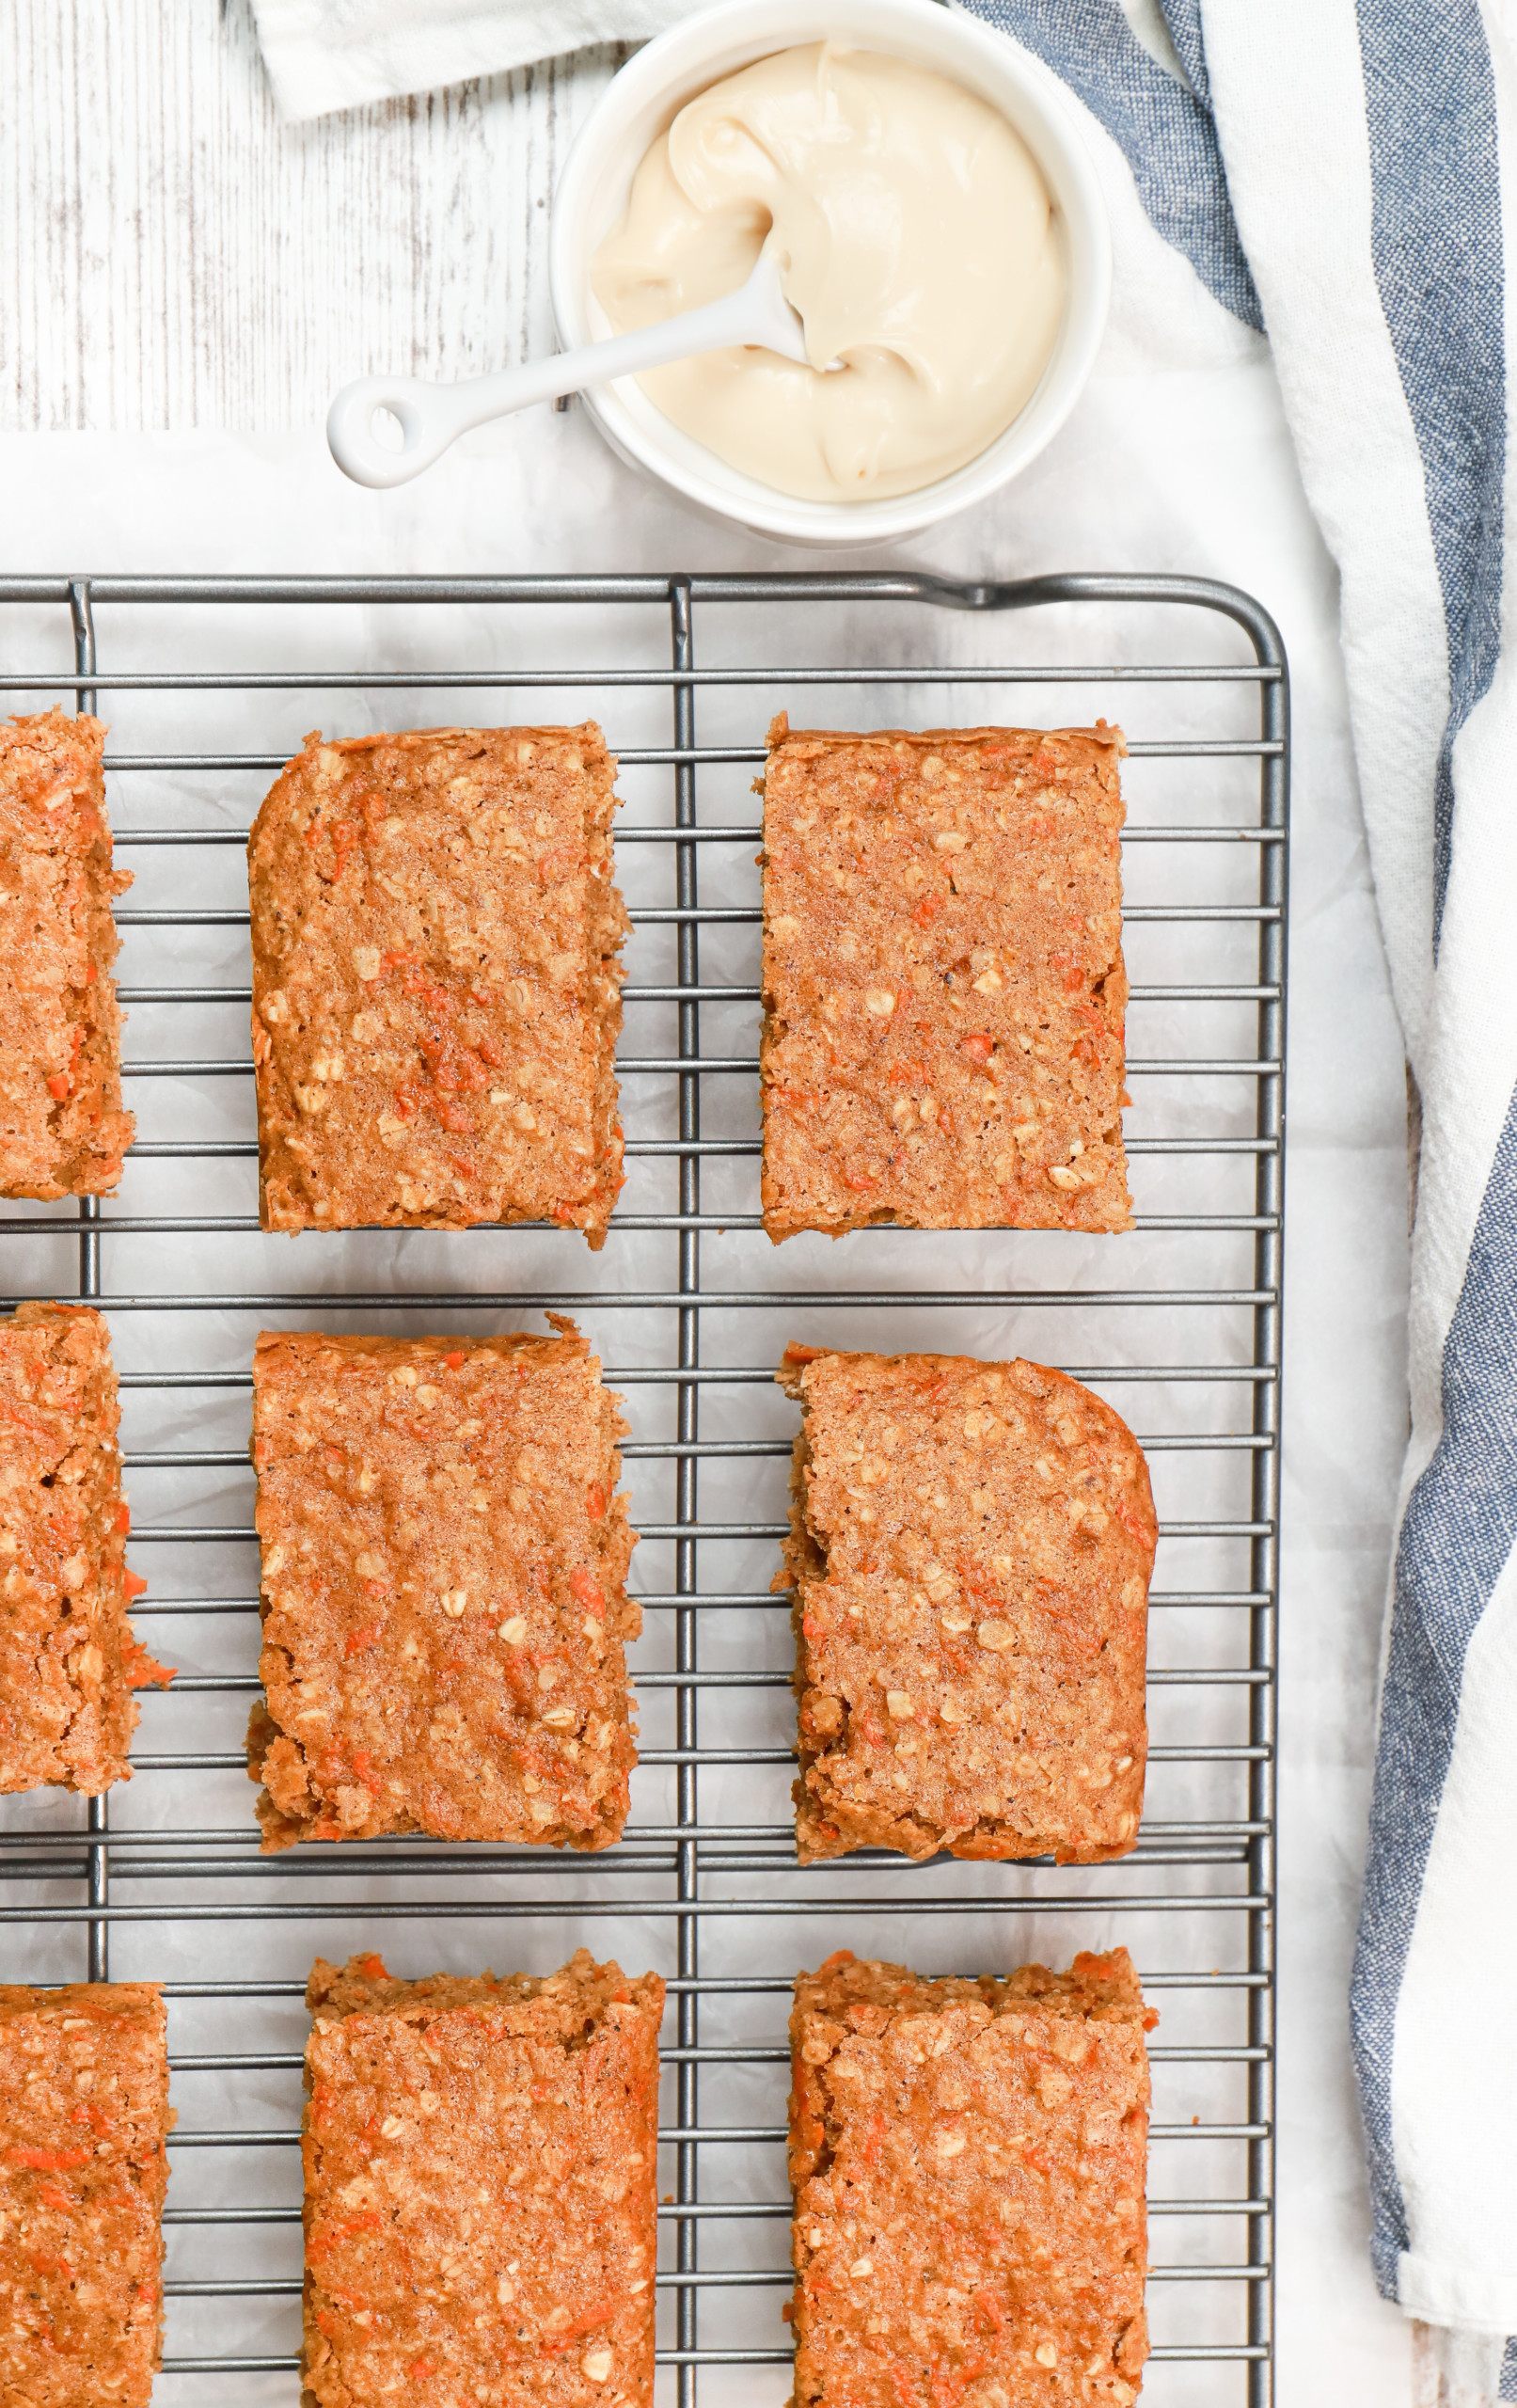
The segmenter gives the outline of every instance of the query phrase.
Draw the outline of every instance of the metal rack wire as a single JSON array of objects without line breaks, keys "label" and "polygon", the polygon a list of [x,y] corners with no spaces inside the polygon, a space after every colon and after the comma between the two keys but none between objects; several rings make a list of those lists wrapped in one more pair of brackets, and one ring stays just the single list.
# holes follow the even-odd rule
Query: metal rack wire
[{"label": "metal rack wire", "polygon": [[[383,1941],[398,1971],[553,1966],[580,1941],[671,1978],[661,2162],[660,2364],[681,2407],[783,2398],[785,2005],[791,1972],[840,1944],[885,1948],[926,1971],[984,1970],[1126,1938],[1169,2030],[1155,2047],[1153,2399],[1272,2400],[1272,1852],[1288,753],[1288,672],[1273,623],[1246,594],[1198,579],[1076,576],[994,586],[894,573],[533,578],[0,578],[0,688],[22,708],[67,695],[114,721],[106,768],[118,844],[140,888],[119,915],[139,1137],[118,1198],[3,1212],[7,1295],[78,1293],[108,1313],[121,1372],[145,1636],[189,1665],[145,1711],[132,1786],[88,1807],[49,1792],[0,1802],[0,1931],[12,1978],[163,1978],[169,1998],[176,2102],[165,2396],[227,2407],[292,2399],[300,2287],[296,2138],[304,1973],[311,1956]],[[592,1863],[531,1850],[395,1841],[259,1858],[238,1728],[258,1682],[245,1369],[259,1325],[499,1327],[546,1307],[579,1312],[630,1407],[629,1466],[647,1632],[633,1659],[645,1736],[625,1840]],[[764,755],[762,705],[801,705],[845,726],[1123,715],[1131,734],[1126,851],[1136,1234],[1120,1240],[870,1231],[769,1251],[756,1233],[757,814],[743,786]],[[631,1181],[602,1257],[549,1230],[268,1241],[257,1233],[241,846],[256,799],[320,706],[335,730],[424,723],[466,703],[473,723],[599,713],[624,768],[617,864],[635,921],[621,1071]],[[1044,1354],[1112,1396],[1149,1449],[1162,1523],[1152,1621],[1149,1809],[1135,1856],[1091,1872],[857,1857],[802,1873],[786,1813],[792,1758],[786,1601],[769,1592],[792,1426],[770,1368],[786,1338]]]}]

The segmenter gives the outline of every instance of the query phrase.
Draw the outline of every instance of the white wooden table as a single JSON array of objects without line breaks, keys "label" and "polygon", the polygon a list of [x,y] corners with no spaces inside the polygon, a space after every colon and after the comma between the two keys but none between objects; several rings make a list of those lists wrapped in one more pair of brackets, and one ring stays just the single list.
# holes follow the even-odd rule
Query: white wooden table
[{"label": "white wooden table", "polygon": [[546,209],[569,140],[626,50],[614,44],[446,90],[288,127],[278,124],[246,0],[7,0],[0,7],[0,432],[223,428],[265,434],[319,426],[336,386],[368,370],[463,376],[504,366],[553,341],[544,266]]}]

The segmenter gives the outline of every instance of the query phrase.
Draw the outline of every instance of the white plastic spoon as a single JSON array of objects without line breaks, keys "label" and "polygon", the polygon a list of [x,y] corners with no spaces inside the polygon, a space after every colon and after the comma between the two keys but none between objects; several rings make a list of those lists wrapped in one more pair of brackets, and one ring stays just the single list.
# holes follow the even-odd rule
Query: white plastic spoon
[{"label": "white plastic spoon", "polygon": [[[763,252],[746,283],[726,297],[649,326],[496,373],[454,384],[434,384],[414,378],[370,375],[348,384],[334,398],[327,420],[328,445],[339,467],[353,480],[374,488],[394,487],[432,465],[460,434],[535,403],[642,372],[685,357],[731,346],[760,346],[803,365],[807,359],[802,320],[782,293],[780,260]],[[394,449],[376,439],[372,421],[383,410],[399,421],[403,441]]]}]

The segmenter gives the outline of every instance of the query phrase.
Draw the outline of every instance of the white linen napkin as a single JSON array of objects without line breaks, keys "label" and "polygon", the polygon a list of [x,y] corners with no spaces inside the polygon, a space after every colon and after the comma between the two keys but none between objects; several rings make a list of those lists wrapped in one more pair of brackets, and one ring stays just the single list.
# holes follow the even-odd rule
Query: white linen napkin
[{"label": "white linen napkin", "polygon": [[608,40],[640,42],[688,12],[689,0],[253,0],[260,41],[281,119],[291,122],[496,73],[545,57]]}]

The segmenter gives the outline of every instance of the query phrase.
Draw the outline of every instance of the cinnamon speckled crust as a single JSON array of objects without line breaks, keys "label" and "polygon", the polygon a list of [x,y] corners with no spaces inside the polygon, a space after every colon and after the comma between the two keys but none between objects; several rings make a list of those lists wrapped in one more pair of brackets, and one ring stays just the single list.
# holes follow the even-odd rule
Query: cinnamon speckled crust
[{"label": "cinnamon speckled crust", "polygon": [[1123,2408],[1136,2399],[1147,2353],[1146,2174],[1149,2086],[1145,2034],[1152,2025],[1126,1950],[1078,1956],[1066,1974],[1030,1964],[1004,1980],[929,1980],[842,1953],[796,1982],[790,2136],[797,2353],[794,2408]]},{"label": "cinnamon speckled crust", "polygon": [[118,951],[112,900],[132,883],[130,874],[114,871],[102,766],[105,728],[97,719],[54,711],[0,723],[0,1196],[43,1199],[108,1193],[118,1185],[135,1125],[120,1101],[120,1013],[110,971]]},{"label": "cinnamon speckled crust", "polygon": [[1062,1372],[1018,1359],[1002,1365],[956,1356],[827,1354],[792,1346],[778,1376],[803,1406],[783,1580],[794,1591],[801,1777],[796,1785],[798,1850],[804,1862],[875,1845],[921,1858],[944,1848],[960,1857],[1010,1858],[1051,1853],[1061,1861],[1089,1862],[1128,1853],[1135,1844],[1145,1790],[1146,1600],[1158,1533],[1146,1465],[1133,1435],[1108,1404]]},{"label": "cinnamon speckled crust", "polygon": [[611,875],[614,765],[597,726],[575,728],[443,729],[327,742],[313,734],[264,799],[248,843],[253,955],[253,1041],[259,1110],[262,1226],[285,1231],[365,1226],[455,1227],[541,1218],[583,1229],[597,1247],[624,1178],[613,1056],[621,1020],[619,948],[629,926]]},{"label": "cinnamon speckled crust", "polygon": [[362,2408],[401,2397],[421,2408],[653,2408],[654,2384],[658,2045],[665,1985],[653,1973],[634,1980],[581,1952],[549,1979],[436,1976],[410,1983],[390,1978],[377,1956],[354,1957],[342,1972],[318,1959],[307,1996],[316,2021],[307,2051],[305,2396],[309,2408]]},{"label": "cinnamon speckled crust", "polygon": [[161,2218],[168,2173],[165,2143],[171,2127],[164,2004],[155,1984],[78,1984],[52,1990],[0,1986],[0,2400],[14,2408],[147,2408],[162,2347],[163,2301]]},{"label": "cinnamon speckled crust", "polygon": [[765,794],[763,1113],[764,1225],[775,1241],[805,1228],[835,1235],[875,1220],[918,1227],[1120,1230],[1132,1227],[1121,1128],[1127,983],[1121,950],[1119,729],[1045,732],[994,729],[861,735],[792,731],[782,714],[771,726]]},{"label": "cinnamon speckled crust", "polygon": [[600,1849],[621,1836],[636,1753],[624,1649],[641,1623],[624,1588],[633,1543],[625,1497],[616,1496],[620,1401],[601,1386],[599,1363],[571,1323],[552,1316],[561,1336],[413,1340],[265,1332],[255,1347],[253,1446],[262,1584],[261,1703],[250,1718],[247,1757],[267,1851],[305,1839],[369,1838],[390,1830]]},{"label": "cinnamon speckled crust", "polygon": [[125,1569],[124,1552],[129,1515],[120,1482],[118,1391],[105,1322],[92,1307],[27,1301],[0,1324],[0,1793],[56,1785],[95,1796],[132,1777],[127,1750],[138,1718],[133,1687],[172,1677],[138,1644],[127,1617],[127,1599],[146,1585]]}]

